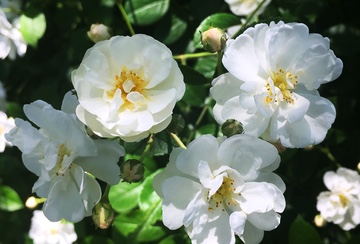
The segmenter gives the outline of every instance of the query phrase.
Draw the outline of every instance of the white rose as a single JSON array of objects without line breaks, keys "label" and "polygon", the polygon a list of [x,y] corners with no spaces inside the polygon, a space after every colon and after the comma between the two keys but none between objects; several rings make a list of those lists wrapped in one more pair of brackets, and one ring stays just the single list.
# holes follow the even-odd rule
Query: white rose
[{"label": "white rose", "polygon": [[190,143],[187,149],[176,148],[170,155],[170,161],[163,172],[155,176],[153,183],[154,189],[162,199],[163,219],[164,225],[173,230],[184,226],[193,243],[235,243],[235,233],[246,243],[259,243],[262,239],[265,231],[274,230],[280,223],[280,214],[285,209],[285,200],[283,194],[285,190],[285,185],[281,178],[271,172],[279,166],[280,158],[275,147],[267,142],[248,135],[241,134],[227,138],[216,138],[210,135],[201,136]]},{"label": "white rose", "polygon": [[181,99],[185,91],[185,85],[182,74],[169,49],[163,44],[149,36],[140,34],[130,37],[116,36],[96,44],[87,51],[79,67],[72,74],[72,81],[78,96],[80,104],[77,108],[76,113],[79,119],[98,135],[102,137],[119,137],[126,141],[138,141],[146,137],[151,133],[156,133],[165,129],[172,119],[172,112],[176,102]]},{"label": "white rose", "polygon": [[322,142],[335,119],[336,112],[332,102],[320,96],[317,90],[320,85],[334,80],[341,74],[343,65],[341,60],[337,58],[329,47],[329,39],[317,34],[310,34],[306,25],[297,23],[286,24],[280,21],[280,23],[260,24],[248,29],[234,40],[229,40],[226,47],[222,61],[228,72],[214,79],[212,83],[211,94],[215,100],[214,115],[218,123],[222,124],[228,119],[235,119],[242,123],[245,133],[259,137],[272,142],[279,142],[284,146],[290,148],[301,148]]},{"label": "white rose", "polygon": [[[4,136],[21,150],[23,162],[26,168],[39,177],[33,187],[33,191],[40,197],[47,198],[43,208],[45,216],[52,221],[58,221],[64,219],[73,222],[77,222],[92,214],[92,209],[101,197],[101,188],[95,177],[109,184],[114,185],[120,181],[120,169],[117,164],[120,156],[124,156],[124,149],[117,142],[103,139],[95,140],[91,138],[86,134],[84,125],[76,118],[75,114],[70,114],[55,109],[45,102],[39,100],[24,106],[25,115],[41,129],[37,129],[28,122],[21,119],[15,119],[16,127]],[[63,104],[72,104],[72,102],[67,103]],[[63,110],[72,110],[68,108]],[[68,98],[72,96],[64,96]]]}]

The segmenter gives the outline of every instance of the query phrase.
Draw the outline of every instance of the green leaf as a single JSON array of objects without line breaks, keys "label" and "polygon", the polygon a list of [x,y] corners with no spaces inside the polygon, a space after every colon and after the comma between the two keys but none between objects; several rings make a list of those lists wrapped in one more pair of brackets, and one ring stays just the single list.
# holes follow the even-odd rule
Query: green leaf
[{"label": "green leaf", "polygon": [[109,200],[114,210],[118,212],[125,212],[130,210],[137,206],[138,200],[140,196],[143,187],[142,183],[133,183],[121,182],[114,186],[111,186],[109,193]]},{"label": "green leaf", "polygon": [[115,218],[114,225],[118,230],[121,234],[137,242],[145,242],[154,241],[162,238],[165,234],[163,227],[159,226],[153,226],[157,221],[161,220],[162,214],[162,201],[160,197],[155,193],[152,187],[152,178],[160,171],[155,171],[152,175],[148,176],[144,182],[143,187],[140,198],[139,204],[139,208],[125,214],[120,214]]},{"label": "green leaf", "polygon": [[16,191],[12,189],[12,188],[8,186],[3,185],[1,186],[0,187],[0,208],[1,210],[10,211],[15,211],[23,208],[24,207],[23,203],[20,198]]},{"label": "green leaf", "polygon": [[216,68],[217,62],[217,57],[215,56],[211,56],[209,57],[203,57],[198,59],[194,67],[194,70],[200,73],[204,76],[209,79],[212,79],[214,75],[214,72]]},{"label": "green leaf", "polygon": [[20,31],[25,41],[30,45],[36,47],[39,40],[44,34],[46,29],[46,21],[45,16],[43,13],[35,11],[29,11],[29,13],[23,14],[20,17],[19,24],[20,22]]},{"label": "green leaf", "polygon": [[146,147],[148,140],[148,138],[144,139],[139,142],[125,142],[124,145],[125,150],[127,154],[140,155],[143,153]]},{"label": "green leaf", "polygon": [[153,24],[166,14],[169,8],[170,0],[129,0],[125,2],[124,8],[127,14],[129,19],[132,24],[140,25],[144,26]]},{"label": "green leaf", "polygon": [[211,27],[216,27],[221,29],[224,30],[232,26],[239,25],[241,24],[240,18],[232,14],[224,13],[216,13],[204,19],[197,28],[194,34],[194,38],[193,39],[195,48],[202,48],[201,39],[201,32],[203,32],[207,30]]},{"label": "green leaf", "polygon": [[303,219],[299,214],[291,225],[289,232],[289,244],[305,244],[303,243],[310,244],[321,244],[323,243],[320,236],[314,227]]},{"label": "green leaf", "polygon": [[166,15],[156,26],[154,30],[154,37],[163,43],[167,45],[169,45],[177,41],[185,32],[187,28],[187,23],[175,15]]},{"label": "green leaf", "polygon": [[210,82],[203,74],[197,71],[196,71],[188,66],[179,64],[179,67],[184,76],[184,81],[186,84],[197,85],[205,84],[209,84]]},{"label": "green leaf", "polygon": [[151,147],[148,153],[150,154],[148,155],[159,156],[171,153],[172,147],[171,138],[168,132],[166,131],[162,131],[162,132],[154,134],[153,139],[153,143],[152,141]]},{"label": "green leaf", "polygon": [[206,96],[208,95],[208,88],[205,88],[205,86],[195,85],[186,85],[186,91],[182,100],[191,105],[196,106],[201,106],[204,104]]},{"label": "green leaf", "polygon": [[146,178],[143,183],[143,187],[142,191],[140,195],[139,202],[139,206],[141,210],[145,210],[151,207],[151,205],[159,200],[159,196],[157,194],[154,190],[152,184],[153,179],[155,175],[156,175],[162,171],[162,169],[160,169],[155,172],[147,177]]},{"label": "green leaf", "polygon": [[95,244],[99,243],[106,244],[112,244],[115,242],[110,239],[106,237],[97,235],[90,235],[92,236],[88,236],[84,239],[84,243],[87,244]]},{"label": "green leaf", "polygon": [[213,124],[207,124],[205,125],[204,125],[197,129],[196,133],[196,137],[197,136],[208,134],[214,135],[217,129],[217,125]]}]

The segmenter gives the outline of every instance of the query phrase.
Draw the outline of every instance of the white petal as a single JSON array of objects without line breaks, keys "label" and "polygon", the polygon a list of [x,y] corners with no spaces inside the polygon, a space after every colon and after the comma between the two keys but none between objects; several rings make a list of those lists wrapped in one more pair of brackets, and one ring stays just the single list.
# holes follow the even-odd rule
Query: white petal
[{"label": "white petal", "polygon": [[283,180],[279,176],[274,173],[270,172],[261,172],[256,180],[258,182],[266,182],[274,184],[276,187],[280,189],[282,193],[284,193],[286,189],[286,186]]},{"label": "white petal", "polygon": [[226,73],[219,76],[212,81],[212,86],[210,89],[210,93],[216,102],[217,103],[222,105],[228,100],[233,97],[237,96],[241,93],[240,86],[244,83],[229,73]]},{"label": "white petal", "polygon": [[226,47],[222,61],[226,69],[233,75],[238,79],[243,81],[256,83],[258,82],[263,83],[263,79],[257,75],[259,71],[259,62],[255,53],[254,42],[252,38],[247,35],[241,35],[238,37]]},{"label": "white petal", "polygon": [[247,214],[251,213],[256,212],[262,213],[267,212],[273,209],[275,204],[275,200],[276,192],[274,188],[274,185],[263,182],[260,183],[256,182],[246,182],[243,187],[240,198],[240,206],[243,211]]},{"label": "white petal", "polygon": [[177,91],[174,89],[168,89],[170,90],[161,91],[153,90],[149,91],[147,95],[149,100],[147,106],[148,104],[149,111],[154,114],[160,112],[166,108],[169,104],[171,104],[171,108],[169,112],[163,117],[168,117],[171,113],[176,101],[176,95]]},{"label": "white petal", "polygon": [[83,200],[84,208],[84,216],[89,216],[92,214],[92,210],[94,206],[98,203],[101,197],[101,189],[99,183],[91,176],[85,173],[84,178],[84,185],[83,190],[80,194]]},{"label": "white petal", "polygon": [[124,148],[114,141],[107,140],[103,140],[99,139],[94,141],[97,147],[98,152],[97,156],[93,157],[79,157],[75,162],[85,170],[89,172],[99,179],[111,185],[114,185],[118,183],[120,179],[120,169],[118,165],[119,158],[125,154]]},{"label": "white petal", "polygon": [[310,105],[310,101],[300,95],[294,93],[292,96],[294,99],[295,100],[293,104],[286,103],[286,107],[284,110],[288,111],[286,117],[289,122],[289,123],[293,123],[299,121],[304,117],[308,110]]},{"label": "white petal", "polygon": [[82,124],[78,122],[74,116],[58,110],[53,109],[50,105],[40,100],[38,100],[28,105],[24,105],[24,111],[28,118],[44,130],[45,130],[51,139],[55,141],[58,140],[62,142],[66,142],[66,146],[73,151],[82,156],[89,156],[96,155],[96,148],[91,139],[84,133]]},{"label": "white petal", "polygon": [[294,69],[303,71],[299,75],[299,83],[305,85],[309,90],[318,89],[321,84],[326,83],[335,79],[341,74],[343,65],[341,60],[335,57],[334,53],[327,46],[322,43],[311,45],[305,52],[304,52],[297,62]]},{"label": "white petal", "polygon": [[5,138],[9,141],[14,145],[18,147],[22,153],[27,154],[31,153],[41,142],[41,141],[46,140],[43,135],[28,122],[18,118],[16,118],[15,121],[16,127],[6,134],[5,133]]},{"label": "white petal", "polygon": [[243,235],[244,230],[246,221],[247,220],[247,216],[244,212],[236,211],[231,214],[229,220],[231,228],[236,234],[240,236]]},{"label": "white petal", "polygon": [[[327,132],[330,128],[335,119],[336,112],[334,107],[330,101],[326,99],[319,96],[301,94],[305,97],[310,101],[310,106],[304,118],[297,122],[293,123],[286,123],[286,125],[280,124],[282,122],[273,120],[270,129],[270,133],[273,141],[277,141],[279,138],[282,145],[289,148],[300,148],[308,146],[317,144],[323,141],[325,137]],[[284,114],[285,112],[281,112]]]},{"label": "white petal", "polygon": [[240,239],[245,243],[253,244],[257,244],[261,242],[264,236],[264,231],[257,228],[248,221],[247,221],[245,225],[244,233]]},{"label": "white petal", "polygon": [[248,215],[247,217],[249,222],[251,223],[257,228],[261,230],[270,231],[276,228],[280,223],[280,215],[278,214],[274,211],[268,211],[270,212],[260,213],[254,212]]},{"label": "white petal", "polygon": [[267,94],[263,93],[262,94],[256,95],[254,96],[254,100],[258,109],[262,116],[263,116],[268,119],[272,116],[276,108],[277,107],[271,106],[273,104],[266,101],[266,99],[268,96]]},{"label": "white petal", "polygon": [[101,137],[110,138],[114,137],[115,135],[112,134],[109,129],[106,128],[97,120],[95,115],[91,114],[84,109],[81,105],[78,105],[76,109],[76,114],[79,120],[86,125],[90,125],[91,123],[91,130],[96,134]]},{"label": "white petal", "polygon": [[61,110],[65,112],[66,113],[71,114],[75,114],[76,108],[77,107],[79,103],[77,97],[74,93],[74,91],[68,91],[64,96],[61,107]]},{"label": "white petal", "polygon": [[229,222],[229,217],[227,213],[223,213],[217,220],[206,224],[204,227],[203,231],[199,233],[196,235],[191,235],[188,230],[188,233],[193,243],[204,244],[224,243],[234,244],[235,242],[235,238],[234,233],[231,229]]},{"label": "white petal", "polygon": [[162,205],[163,207],[163,221],[165,226],[172,230],[180,228],[183,224],[186,209],[191,200],[192,200],[201,189],[201,185],[189,179],[184,178],[175,176],[176,177],[171,177],[165,180],[162,186],[162,192],[164,196]]},{"label": "white petal", "polygon": [[219,147],[218,142],[214,136],[208,135],[204,135],[191,142],[188,146],[186,150],[179,154],[176,163],[177,168],[181,171],[187,174],[198,178],[198,166],[200,161],[205,161],[208,163],[211,170],[212,171],[218,167],[218,165],[216,153]]},{"label": "white petal", "polygon": [[227,165],[238,171],[245,179],[250,178],[256,177],[259,175],[255,171],[268,166],[278,161],[279,157],[277,150],[274,146],[267,142],[246,134],[242,134],[240,135],[236,135],[229,138],[220,145],[218,152],[219,163],[223,165]]},{"label": "white petal", "polygon": [[[198,171],[198,176],[201,183],[205,188],[211,188],[211,184],[214,178],[214,177],[211,171],[207,162],[205,161],[201,161],[199,162]],[[215,189],[215,193],[216,191],[218,189]],[[214,193],[210,194],[211,195]]]},{"label": "white petal", "polygon": [[84,207],[83,203],[76,186],[73,182],[67,181],[58,181],[52,188],[45,203],[44,202],[43,210],[46,217],[51,221],[59,221],[63,218],[71,222],[78,222],[84,218]]}]

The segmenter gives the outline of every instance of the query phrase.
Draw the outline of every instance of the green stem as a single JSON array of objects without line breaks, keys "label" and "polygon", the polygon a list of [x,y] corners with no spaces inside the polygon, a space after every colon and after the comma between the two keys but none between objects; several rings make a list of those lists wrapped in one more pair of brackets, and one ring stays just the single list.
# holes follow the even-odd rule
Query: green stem
[{"label": "green stem", "polygon": [[195,123],[195,129],[198,125],[199,127],[199,125],[203,118],[205,114],[207,109],[208,109],[208,105],[205,105],[202,110],[198,118]]},{"label": "green stem", "polygon": [[173,56],[174,59],[181,60],[191,59],[203,57],[210,56],[214,56],[215,54],[216,53],[204,52],[200,52],[200,53],[184,54],[177,55]]},{"label": "green stem", "polygon": [[129,30],[131,35],[135,35],[135,33],[132,26],[130,22],[123,6],[122,3],[119,3],[117,4],[120,11],[124,19]]},{"label": "green stem", "polygon": [[104,192],[104,193],[101,199],[101,202],[106,203],[110,202],[109,201],[108,195],[109,195],[110,186],[111,185],[107,184],[105,189]]},{"label": "green stem", "polygon": [[194,126],[191,130],[189,135],[186,141],[188,145],[189,142],[190,143],[191,140],[194,134],[195,129],[199,126],[206,112],[209,108],[209,105],[206,104],[203,108],[199,116],[196,121]]},{"label": "green stem", "polygon": [[216,75],[221,75],[223,72],[222,60],[223,52],[221,51],[219,52],[217,52],[217,64],[216,69],[217,67],[217,72],[218,74]]},{"label": "green stem", "polygon": [[14,9],[16,8],[9,7],[7,8],[0,8],[1,9],[2,9],[4,13],[13,13],[19,15],[21,15],[23,12],[20,10]]},{"label": "green stem", "polygon": [[329,148],[325,147],[319,147],[319,150],[326,155],[335,166],[339,168],[340,167],[342,167],[341,164],[338,163],[335,158],[330,151]]},{"label": "green stem", "polygon": [[141,162],[142,162],[148,153],[151,147],[153,140],[153,135],[151,135],[144,150],[144,151],[141,156],[139,160]]},{"label": "green stem", "polygon": [[186,149],[186,147],[177,135],[173,133],[170,133],[170,134],[176,142],[181,148]]},{"label": "green stem", "polygon": [[252,13],[247,17],[245,22],[239,30],[240,31],[238,31],[231,37],[233,38],[237,36],[243,32],[249,23],[253,18],[261,7],[265,2],[267,0],[262,0],[262,1]]}]

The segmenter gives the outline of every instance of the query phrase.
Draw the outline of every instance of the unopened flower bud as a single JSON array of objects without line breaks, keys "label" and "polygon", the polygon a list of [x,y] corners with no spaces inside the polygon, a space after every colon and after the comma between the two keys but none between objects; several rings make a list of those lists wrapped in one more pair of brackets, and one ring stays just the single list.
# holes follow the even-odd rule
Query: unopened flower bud
[{"label": "unopened flower bud", "polygon": [[241,122],[238,121],[234,119],[228,119],[222,124],[221,128],[222,134],[228,137],[232,136],[236,134],[242,134],[243,132],[243,128]]},{"label": "unopened flower bud", "polygon": [[95,43],[105,40],[109,39],[111,37],[110,32],[111,31],[110,28],[102,24],[92,24],[89,31],[87,33],[89,38]]},{"label": "unopened flower bud", "polygon": [[37,207],[37,205],[42,203],[45,202],[46,198],[37,198],[33,196],[30,197],[26,200],[25,205],[27,208],[32,209],[36,207]]},{"label": "unopened flower bud", "polygon": [[120,165],[121,176],[122,176],[123,181],[131,183],[134,182],[138,182],[142,180],[143,178],[144,173],[145,169],[143,164],[139,161],[135,159],[131,159],[124,162]]},{"label": "unopened flower bud", "polygon": [[324,227],[326,224],[326,220],[319,214],[315,216],[314,221],[315,225],[318,227]]},{"label": "unopened flower bud", "polygon": [[106,229],[109,227],[110,227],[114,220],[115,214],[110,203],[106,202],[99,202],[99,203],[95,205],[92,211],[92,218],[96,226],[100,228],[101,229]]},{"label": "unopened flower bud", "polygon": [[201,33],[201,42],[205,50],[212,53],[218,52],[224,49],[227,40],[224,31],[218,28],[213,28],[211,27],[210,29],[206,31]]},{"label": "unopened flower bud", "polygon": [[30,197],[26,200],[25,205],[27,208],[31,209],[35,208],[38,204],[35,197],[33,196]]},{"label": "unopened flower bud", "polygon": [[167,126],[167,131],[171,132],[172,133],[178,134],[179,133],[184,129],[185,125],[185,121],[181,115],[177,114],[173,114],[172,116],[172,120],[168,127]]}]

